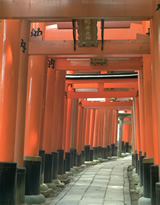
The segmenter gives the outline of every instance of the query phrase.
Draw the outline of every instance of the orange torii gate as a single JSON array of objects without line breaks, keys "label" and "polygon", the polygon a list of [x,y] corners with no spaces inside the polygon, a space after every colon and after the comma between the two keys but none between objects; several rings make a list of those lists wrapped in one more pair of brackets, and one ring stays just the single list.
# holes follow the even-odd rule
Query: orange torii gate
[{"label": "orange torii gate", "polygon": [[[72,0],[68,2],[65,1],[58,4],[52,1],[49,7],[44,0],[37,6],[37,4],[23,0],[18,0],[14,1],[2,1],[0,4],[0,17],[1,21],[0,32],[0,125],[0,165],[5,166],[5,171],[1,177],[14,179],[9,182],[0,179],[1,196],[5,196],[5,202],[10,199],[13,205],[16,204],[15,199],[15,181],[19,179],[19,174],[24,173],[23,164],[24,154],[30,156],[25,156],[25,163],[29,165],[29,169],[34,169],[34,164],[37,173],[33,180],[26,180],[32,192],[25,192],[37,195],[39,192],[39,181],[41,158],[43,164],[43,156],[48,157],[51,163],[52,152],[57,153],[57,148],[60,154],[61,160],[60,164],[61,168],[61,173],[64,173],[63,165],[64,157],[63,149],[69,153],[71,148],[75,148],[77,152],[78,166],[83,156],[85,143],[90,144],[90,156],[93,149],[97,146],[106,147],[116,143],[116,139],[117,125],[115,121],[118,117],[117,110],[128,110],[132,107],[132,119],[134,152],[145,154],[149,157],[154,157],[154,164],[160,164],[160,127],[158,126],[160,122],[160,96],[159,91],[160,85],[159,76],[159,55],[160,51],[159,44],[159,27],[160,23],[159,19],[160,15],[156,10],[158,1],[146,0],[135,0],[134,6],[128,1],[122,2],[120,8],[117,2],[97,3],[86,2],[83,4],[79,1]],[[48,29],[46,38],[44,37],[46,32],[45,24],[49,25],[51,20],[55,21],[64,21],[63,24],[72,19],[87,18],[103,19],[108,20],[151,20],[151,26],[146,22],[141,22],[140,29],[131,27],[124,33],[123,29],[113,35],[112,29],[107,29],[109,34],[105,33],[104,44],[104,49],[102,52],[100,46],[100,32],[98,32],[98,46],[94,48],[89,48],[77,47],[76,52],[73,48],[72,29],[69,35],[63,35],[66,31],[61,35],[57,35],[62,31],[56,31],[56,36],[52,35],[54,31]],[[66,80],[66,91],[64,86],[65,78],[65,70],[89,72],[128,71],[127,72],[138,70],[138,86],[137,79],[116,79],[101,80],[94,79],[88,80]],[[30,22],[42,22],[41,27],[44,33],[43,38],[29,38],[30,27]],[[83,105],[89,103],[83,98],[102,97],[106,99],[106,104],[110,107],[84,107]],[[51,86],[49,78],[51,72],[47,71],[46,60],[48,55],[56,59],[55,70],[53,70],[53,83]],[[90,65],[90,58],[99,56],[107,59],[107,66],[94,66]],[[133,98],[133,105],[129,105],[130,102],[123,102],[117,108],[118,100],[123,98]],[[27,45],[24,53],[20,47],[20,42]],[[10,177],[9,169],[11,165],[14,170],[14,174]],[[14,188],[7,191],[7,188],[1,189],[6,184]],[[78,118],[76,122],[72,123],[72,116]],[[150,37],[145,35],[150,27]],[[27,71],[28,73],[28,91],[29,95],[27,94]],[[88,91],[79,92],[78,89],[88,89]],[[38,156],[40,148],[41,152],[42,158]],[[70,91],[68,87],[69,83],[72,86]],[[53,104],[53,108],[49,103],[50,99]],[[17,174],[16,172],[16,162],[18,169]],[[125,108],[124,103],[129,103]],[[97,155],[102,158],[102,153]],[[96,92],[90,92],[92,88]],[[33,25],[37,28],[38,23]],[[59,72],[59,77],[55,74]],[[22,183],[24,189],[24,179]],[[92,6],[90,11],[87,9]],[[110,129],[106,130],[107,125]],[[100,23],[97,28],[100,29]],[[76,58],[79,58],[80,63]],[[72,131],[73,124],[75,125]],[[29,173],[27,170],[27,177]],[[50,106],[51,110],[47,107]]]}]

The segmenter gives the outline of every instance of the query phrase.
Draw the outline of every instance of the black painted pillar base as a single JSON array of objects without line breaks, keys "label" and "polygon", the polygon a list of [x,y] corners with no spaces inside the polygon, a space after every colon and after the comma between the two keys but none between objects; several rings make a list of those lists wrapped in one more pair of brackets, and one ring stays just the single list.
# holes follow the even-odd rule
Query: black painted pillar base
[{"label": "black painted pillar base", "polygon": [[137,163],[138,159],[138,155],[139,154],[135,153],[134,164],[135,164],[136,172],[137,174],[138,172],[138,168]]},{"label": "black painted pillar base", "polygon": [[100,158],[100,151],[101,147],[99,146],[97,146],[97,158]]},{"label": "black painted pillar base", "polygon": [[111,148],[108,144],[107,148],[108,152],[108,157],[111,157]]},{"label": "black painted pillar base", "polygon": [[136,167],[135,166],[135,154],[132,154],[132,166]]},{"label": "black painted pillar base", "polygon": [[139,168],[140,182],[140,186],[143,186],[143,161],[144,157],[145,156],[141,155],[139,161]]},{"label": "black painted pillar base", "polygon": [[142,157],[142,151],[139,151],[139,160],[141,155]]},{"label": "black painted pillar base", "polygon": [[70,171],[71,165],[71,157],[70,159],[71,153],[70,152],[66,152],[65,155],[65,171]]},{"label": "black painted pillar base", "polygon": [[52,152],[52,161],[53,159],[52,166],[53,164],[52,171],[53,171],[52,174],[52,179],[57,179],[58,169],[59,154],[58,152],[57,152]]},{"label": "black painted pillar base", "polygon": [[98,147],[93,147],[93,160],[97,160],[98,158]]},{"label": "black painted pillar base", "polygon": [[80,167],[82,163],[82,155],[80,154],[81,155],[77,155],[77,166]]},{"label": "black painted pillar base", "polygon": [[102,158],[103,152],[103,150],[101,146],[98,146],[98,158]]},{"label": "black painted pillar base", "polygon": [[40,184],[44,183],[44,175],[45,161],[45,151],[43,150],[39,150],[39,155],[42,159],[41,166],[41,173],[40,180]]},{"label": "black painted pillar base", "polygon": [[85,161],[90,161],[90,145],[85,145]]},{"label": "black painted pillar base", "polygon": [[150,167],[150,191],[151,201],[151,205],[155,205],[156,203],[156,183],[159,182],[159,166],[157,165],[153,165],[151,166]]},{"label": "black painted pillar base", "polygon": [[78,162],[77,161],[77,150],[76,149],[72,149],[74,150],[74,157],[73,166],[77,166]]},{"label": "black painted pillar base", "polygon": [[116,145],[114,151],[114,156],[117,156],[118,147]]},{"label": "black painted pillar base", "polygon": [[93,150],[90,150],[90,161],[93,161]]},{"label": "black painted pillar base", "polygon": [[106,148],[104,147],[102,147],[102,159],[106,159]]},{"label": "black painted pillar base", "polygon": [[108,157],[108,148],[106,147],[104,147],[104,151],[105,149],[104,154],[104,159],[107,159]]},{"label": "black painted pillar base", "polygon": [[144,158],[143,161],[143,178],[144,182],[143,180],[144,186],[144,197],[149,198],[150,198],[150,166],[153,165],[154,161],[153,158]]},{"label": "black painted pillar base", "polygon": [[111,155],[114,156],[115,156],[115,144],[111,144]]},{"label": "black painted pillar base", "polygon": [[64,150],[62,149],[58,149],[57,151],[59,154],[58,167],[58,175],[60,175],[64,174]]},{"label": "black painted pillar base", "polygon": [[125,146],[124,141],[120,142],[122,143],[121,146],[122,153],[125,153]]},{"label": "black painted pillar base", "polygon": [[141,161],[140,163],[140,158],[142,155],[142,151],[139,151],[139,155],[137,161],[137,172],[140,177],[140,168],[141,164],[140,166]]},{"label": "black painted pillar base", "polygon": [[26,168],[22,167],[24,168],[17,168],[17,178],[16,193],[16,205],[20,205],[25,203],[25,182],[26,172]]},{"label": "black painted pillar base", "polygon": [[156,183],[156,205],[159,205],[160,199],[160,182]]},{"label": "black painted pillar base", "polygon": [[73,168],[74,164],[74,149],[72,147],[70,150],[70,167]]},{"label": "black painted pillar base", "polygon": [[110,147],[109,156],[112,157],[112,149],[110,145]]},{"label": "black painted pillar base", "polygon": [[44,177],[44,183],[51,183],[53,178],[53,155],[51,154],[45,154],[45,162]]},{"label": "black painted pillar base", "polygon": [[137,174],[140,175],[140,171],[139,173],[140,169],[140,162],[141,161],[137,160]]},{"label": "black painted pillar base", "polygon": [[129,152],[129,142],[126,142],[125,145],[125,150],[128,154]]},{"label": "black painted pillar base", "polygon": [[111,146],[107,145],[107,159],[109,157],[110,151],[110,147]]},{"label": "black painted pillar base", "polygon": [[85,151],[83,149],[81,152],[81,164],[84,164],[85,160]]},{"label": "black painted pillar base", "polygon": [[16,174],[17,170],[16,163],[2,162],[0,162],[0,204],[5,205],[16,205]]},{"label": "black painted pillar base", "polygon": [[25,187],[25,195],[39,195],[40,193],[40,176],[41,172],[40,174],[41,166],[41,157],[39,156],[25,156],[24,159],[24,166],[26,169]]}]

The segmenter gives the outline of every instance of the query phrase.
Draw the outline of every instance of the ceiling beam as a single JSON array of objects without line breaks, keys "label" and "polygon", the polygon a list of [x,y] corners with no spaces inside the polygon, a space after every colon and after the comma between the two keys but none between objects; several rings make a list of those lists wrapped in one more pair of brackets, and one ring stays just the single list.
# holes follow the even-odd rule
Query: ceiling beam
[{"label": "ceiling beam", "polygon": [[[116,28],[120,29],[118,28],[123,28],[127,29],[125,28],[130,28],[131,23],[141,24],[143,22],[139,21],[121,21],[123,22],[119,21],[105,21],[104,24],[104,29]],[[57,23],[58,29],[73,29],[72,22],[54,22],[56,25]],[[51,25],[51,23],[46,24],[49,25]],[[52,23],[53,25],[53,22]]]},{"label": "ceiling beam", "polygon": [[109,83],[111,87],[111,84],[115,85],[113,84],[126,83],[136,83],[138,82],[137,78],[117,78],[119,79],[115,78],[109,78],[105,79],[82,79],[66,80],[67,85],[68,84],[86,84],[101,83],[105,83],[105,85],[106,87]]},{"label": "ceiling beam", "polygon": [[132,101],[120,102],[96,102],[86,101],[82,101],[82,107],[89,108],[110,108],[114,109],[127,108],[131,108],[132,106]]},{"label": "ceiling beam", "polygon": [[68,91],[67,93],[67,97],[70,98],[116,98],[131,97],[135,97],[137,95],[137,91],[135,90],[131,90],[127,91],[111,91],[95,92],[80,92]]},{"label": "ceiling beam", "polygon": [[114,20],[147,20],[152,18],[153,14],[152,4],[152,0],[106,0],[94,0],[90,1],[86,0],[72,0],[62,1],[58,0],[54,1],[48,0],[34,0],[36,1],[20,0],[9,1],[7,0],[0,0],[0,19],[7,18],[27,18],[33,21],[43,20],[44,21],[48,20],[53,21],[53,19],[63,19],[68,20],[66,19],[91,18],[101,19],[103,18],[111,21]]},{"label": "ceiling beam", "polygon": [[[104,88],[136,88],[137,90],[138,84],[136,83],[115,83],[117,84],[113,83],[104,83]],[[98,88],[98,83],[93,83],[95,84],[72,84],[72,88],[76,89],[77,88]]]},{"label": "ceiling beam", "polygon": [[65,70],[82,71],[82,70],[89,71],[96,71],[103,70],[110,71],[108,70],[117,71],[124,71],[137,70],[141,70],[143,65],[142,64],[142,58],[115,58],[109,59],[108,57],[107,61],[107,65],[90,65],[90,59],[73,59],[69,60],[65,59],[56,59],[55,65],[55,69],[58,70]]},{"label": "ceiling beam", "polygon": [[78,50],[74,51],[73,46],[74,42],[69,40],[67,41],[55,41],[31,40],[29,43],[29,49],[28,54],[31,55],[64,55],[62,56],[68,55],[66,56],[73,55],[102,55],[106,54],[110,55],[115,54],[150,54],[150,41],[147,37],[147,39],[139,39],[119,40],[105,40],[104,43],[104,49],[102,52],[101,48],[101,44],[100,40],[97,47],[78,47],[77,45],[77,49]]}]

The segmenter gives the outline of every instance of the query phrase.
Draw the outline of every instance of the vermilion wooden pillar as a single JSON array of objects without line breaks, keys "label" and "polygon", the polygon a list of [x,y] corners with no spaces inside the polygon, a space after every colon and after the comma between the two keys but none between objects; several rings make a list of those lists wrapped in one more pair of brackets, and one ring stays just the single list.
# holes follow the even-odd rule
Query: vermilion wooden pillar
[{"label": "vermilion wooden pillar", "polygon": [[140,131],[140,138],[141,150],[144,155],[144,152],[146,152],[145,141],[145,132],[144,134],[145,129],[144,127],[145,123],[144,110],[144,97],[143,82],[143,75],[142,71],[139,71],[138,74],[138,79],[139,95],[139,115]]},{"label": "vermilion wooden pillar", "polygon": [[152,124],[155,122],[153,122],[152,113],[152,101],[151,96],[152,98],[151,87],[151,56],[149,55],[144,55],[143,58],[143,81],[144,99],[144,103],[143,101],[144,106],[145,128],[144,132],[145,136],[145,146],[147,154],[147,157],[154,157],[154,156],[153,137],[150,136],[153,136]]},{"label": "vermilion wooden pillar", "polygon": [[104,120],[105,113],[105,109],[101,109],[100,112],[100,130],[99,143],[100,146],[103,146],[103,137],[104,123],[105,123]]},{"label": "vermilion wooden pillar", "polygon": [[90,118],[89,133],[89,140],[90,148],[93,149],[93,137],[95,122],[95,109],[91,109]]},{"label": "vermilion wooden pillar", "polygon": [[82,105],[81,100],[79,100],[78,109],[78,118],[77,133],[77,144],[76,149],[77,147],[77,152],[80,156],[82,149],[81,151],[82,147],[81,148],[82,141],[81,143],[82,128],[83,123],[82,120]]},{"label": "vermilion wooden pillar", "polygon": [[56,152],[58,147],[57,146],[58,140],[57,142],[58,138],[58,132],[59,116],[61,100],[61,95],[62,87],[61,82],[63,74],[64,76],[63,71],[56,71],[56,75],[55,88],[55,92],[54,99],[53,116],[52,133],[52,152]]},{"label": "vermilion wooden pillar", "polygon": [[89,133],[90,119],[90,111],[92,110],[88,109],[87,110],[86,117],[85,130],[85,145],[89,145]]},{"label": "vermilion wooden pillar", "polygon": [[100,109],[98,109],[97,113],[98,111],[97,118],[97,127],[96,140],[96,145],[99,146],[101,145],[99,143],[100,139],[99,141],[100,137],[100,124],[101,120],[100,115]]},{"label": "vermilion wooden pillar", "polygon": [[107,120],[108,110],[105,110],[104,116],[104,120],[103,124],[104,122],[103,136],[103,147],[107,147],[107,128],[108,130],[107,123],[108,118]]},{"label": "vermilion wooden pillar", "polygon": [[46,68],[46,72],[44,74],[44,79],[43,86],[42,97],[41,104],[42,102],[41,113],[41,123],[40,128],[41,126],[40,131],[40,141],[39,148],[40,150],[43,149],[43,140],[44,134],[43,136],[44,130],[44,125],[45,115],[45,111],[46,105],[45,107],[46,101],[46,92],[47,86],[46,88],[47,84],[47,71],[48,73],[47,69],[47,65]]},{"label": "vermilion wooden pillar", "polygon": [[40,128],[41,122],[41,118],[42,102],[43,90],[44,74],[46,71],[47,64],[46,57],[44,56],[38,57],[40,56],[31,56],[33,57],[29,57],[29,61],[28,80],[27,103],[26,112],[26,121],[25,138],[25,142],[24,155],[37,156],[38,156],[39,151],[40,135],[41,126]]},{"label": "vermilion wooden pillar", "polygon": [[[122,139],[124,142],[128,142],[129,140],[129,124],[123,124],[123,134]],[[125,121],[130,121],[130,118],[124,118]]]},{"label": "vermilion wooden pillar", "polygon": [[62,143],[62,148],[65,152],[65,141],[66,131],[66,127],[67,113],[67,93],[66,89],[67,91],[66,86],[65,84],[65,89],[64,104],[64,114],[63,125],[63,129],[62,138],[63,136]]},{"label": "vermilion wooden pillar", "polygon": [[[62,149],[63,139],[63,122],[62,118],[64,114],[64,107],[65,89],[65,71],[56,71],[55,90],[54,94],[53,111],[53,115],[52,134],[52,151],[55,158],[56,156],[56,161],[58,162],[59,163],[55,165],[56,166],[58,165],[58,169],[55,170],[53,165],[54,172],[53,174],[55,179],[57,174],[57,170],[58,170],[58,174],[64,174],[64,150]],[[57,161],[57,151],[59,155],[59,157],[58,161]],[[61,130],[61,131],[59,130],[60,128]]]},{"label": "vermilion wooden pillar", "polygon": [[110,109],[108,109],[107,122],[107,145],[111,145],[111,138],[112,126],[112,122],[111,124],[112,120],[112,110]]},{"label": "vermilion wooden pillar", "polygon": [[73,105],[72,110],[73,108],[72,113],[72,120],[71,135],[71,148],[72,148],[76,149],[77,145],[77,133],[78,117],[78,103],[79,105],[78,99],[73,99]]},{"label": "vermilion wooden pillar", "polygon": [[[22,52],[20,46],[21,20],[1,20],[0,39],[0,44],[1,42],[0,51],[0,161],[9,162],[13,162],[14,158],[15,135],[16,129],[16,122],[17,100],[18,88],[19,70],[20,52]],[[22,162],[19,162],[20,167]],[[22,146],[23,148],[23,143]]]},{"label": "vermilion wooden pillar", "polygon": [[[44,124],[45,114],[45,110],[46,94],[47,78],[47,64],[46,66],[46,72],[44,72],[44,78],[43,87],[41,103],[42,104],[41,109],[40,126],[40,132],[39,149],[42,150],[43,148],[43,140]],[[46,40],[45,37],[46,23],[42,23],[38,22],[39,23],[31,23],[30,30],[31,32],[33,28],[36,30],[38,30],[39,27],[40,29],[43,33],[41,36],[36,37],[34,36],[30,37],[31,40],[38,40],[43,39],[41,40]],[[46,59],[47,61],[47,56]]]},{"label": "vermilion wooden pillar", "polygon": [[61,85],[60,96],[59,113],[58,124],[57,139],[58,137],[57,142],[57,148],[59,149],[63,149],[63,136],[64,120],[64,109],[65,103],[64,105],[65,99],[65,77],[66,73],[65,71],[61,71],[61,77],[60,81]]},{"label": "vermilion wooden pillar", "polygon": [[159,137],[160,135],[158,135],[158,121],[157,117],[158,113],[157,106],[157,93],[156,91],[157,89],[155,77],[157,71],[154,70],[157,69],[159,58],[159,56],[157,52],[160,52],[159,50],[159,46],[157,43],[159,34],[158,28],[159,22],[159,15],[160,14],[156,13],[155,14],[152,21],[151,19],[151,37],[150,35],[151,41],[151,75],[152,93],[152,116],[153,120],[154,120],[152,124],[153,128],[154,149],[154,163],[160,165],[160,149],[159,142],[160,144]]},{"label": "vermilion wooden pillar", "polygon": [[[24,54],[20,48],[20,54],[19,71],[18,90],[17,108],[16,121],[15,141],[14,160],[17,164],[18,167],[23,167],[24,146],[25,126],[26,104],[27,86],[28,66],[28,47],[27,48]],[[19,38],[24,39],[24,40],[27,44],[28,45],[29,37],[30,24],[29,21],[23,20],[21,22],[21,37]]]},{"label": "vermilion wooden pillar", "polygon": [[[28,49],[24,50],[21,47],[21,39],[26,42],[28,48],[29,26],[29,22],[22,20],[1,20],[0,37],[0,173],[0,204],[12,204],[12,205],[24,203],[25,177],[25,170],[23,167],[24,136],[25,120],[25,113],[27,81],[27,71],[28,53]],[[16,193],[19,197],[16,197]]]},{"label": "vermilion wooden pillar", "polygon": [[94,147],[98,146],[97,141],[97,136],[98,122],[98,109],[95,109],[95,123],[94,127],[93,140],[93,147]]},{"label": "vermilion wooden pillar", "polygon": [[135,121],[136,125],[135,123],[136,128],[136,132],[134,137],[136,138],[136,143],[134,151],[137,150],[138,153],[141,149],[142,150],[140,142],[141,142],[140,139],[140,124],[139,120],[140,122],[139,117],[140,117],[139,112],[139,99],[138,95],[135,99],[135,110],[136,114],[135,112],[136,122]]},{"label": "vermilion wooden pillar", "polygon": [[113,130],[113,142],[116,146],[117,144],[117,137],[118,123],[118,110],[113,110],[114,119]]},{"label": "vermilion wooden pillar", "polygon": [[112,144],[115,144],[116,146],[117,142],[117,136],[118,122],[118,111],[116,110],[112,110],[112,135],[111,133],[112,140]]},{"label": "vermilion wooden pillar", "polygon": [[132,124],[129,124],[128,138],[129,145],[131,145],[132,137]]},{"label": "vermilion wooden pillar", "polygon": [[87,109],[83,108],[82,109],[82,126],[81,139],[81,150],[84,150],[85,140],[85,136],[84,138],[85,134],[85,130],[86,118]]},{"label": "vermilion wooden pillar", "polygon": [[69,98],[67,100],[67,109],[66,124],[66,128],[65,143],[65,152],[70,152],[70,144],[71,130],[72,115],[72,100],[73,99]]},{"label": "vermilion wooden pillar", "polygon": [[45,150],[46,154],[50,154],[52,151],[52,133],[53,119],[53,115],[54,115],[53,111],[55,96],[55,85],[56,71],[50,68],[50,70],[48,67],[47,82],[46,98],[45,111],[44,127],[43,138],[43,149]]},{"label": "vermilion wooden pillar", "polygon": [[[131,116],[132,122],[132,128],[133,126],[132,133],[133,139],[132,142],[133,152],[134,154],[137,146],[137,132],[136,134],[137,130],[137,127],[136,129],[137,125],[136,111],[136,107],[135,102],[136,101],[134,97],[133,101],[132,112],[132,118]],[[139,106],[139,101],[138,104]],[[140,134],[139,137],[140,139]]]},{"label": "vermilion wooden pillar", "polygon": [[[27,98],[26,115],[25,134],[25,138],[24,155],[34,156],[38,156],[39,154],[39,149],[41,138],[42,133],[42,128],[41,117],[43,114],[43,105],[42,103],[44,99],[44,87],[46,82],[45,78],[47,77],[46,72],[47,74],[47,58],[44,56],[30,56],[29,58],[28,69]],[[36,30],[39,26],[44,32],[45,30],[45,23],[33,23],[31,26],[31,30],[33,26]]]}]

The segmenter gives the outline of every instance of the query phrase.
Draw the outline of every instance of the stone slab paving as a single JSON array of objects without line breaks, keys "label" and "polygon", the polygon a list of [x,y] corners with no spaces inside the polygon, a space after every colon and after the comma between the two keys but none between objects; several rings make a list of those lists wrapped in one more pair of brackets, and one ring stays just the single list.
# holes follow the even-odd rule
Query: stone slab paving
[{"label": "stone slab paving", "polygon": [[68,184],[64,190],[51,202],[51,205],[131,205],[130,195],[129,190],[129,183],[127,175],[127,168],[131,163],[131,156],[128,157],[112,160],[94,165],[87,168],[77,175],[70,184]]}]

